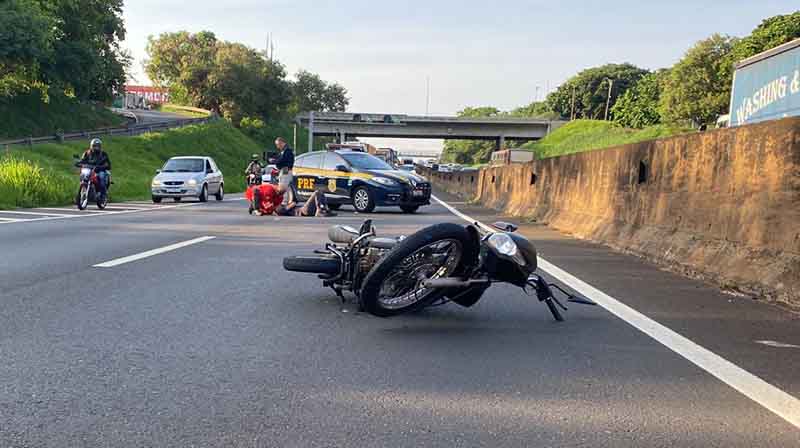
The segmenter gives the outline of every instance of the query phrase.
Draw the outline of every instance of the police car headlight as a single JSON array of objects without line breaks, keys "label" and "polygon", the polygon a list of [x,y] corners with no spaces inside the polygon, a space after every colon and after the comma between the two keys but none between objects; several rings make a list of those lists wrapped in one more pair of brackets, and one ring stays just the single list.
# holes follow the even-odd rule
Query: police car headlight
[{"label": "police car headlight", "polygon": [[392,179],[379,177],[375,177],[373,180],[378,183],[387,186],[395,186],[399,185],[398,182]]}]

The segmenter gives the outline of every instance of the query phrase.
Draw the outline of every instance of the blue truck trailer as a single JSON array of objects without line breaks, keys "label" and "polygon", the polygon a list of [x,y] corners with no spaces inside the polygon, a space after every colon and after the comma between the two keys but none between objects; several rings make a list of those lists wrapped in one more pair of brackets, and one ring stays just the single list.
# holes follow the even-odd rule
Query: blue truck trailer
[{"label": "blue truck trailer", "polygon": [[730,109],[730,125],[736,126],[774,119],[800,115],[800,38],[741,61],[735,66]]}]

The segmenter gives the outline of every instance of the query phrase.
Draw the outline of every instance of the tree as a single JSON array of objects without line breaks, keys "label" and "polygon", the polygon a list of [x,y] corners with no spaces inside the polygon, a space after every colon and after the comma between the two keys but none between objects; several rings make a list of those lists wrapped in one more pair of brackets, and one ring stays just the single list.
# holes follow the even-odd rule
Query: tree
[{"label": "tree", "polygon": [[202,107],[221,113],[219,101],[209,95],[211,87],[209,83],[209,77],[216,65],[217,40],[214,34],[207,31],[191,34],[185,31],[169,33],[163,33],[157,38],[149,37],[146,50],[149,58],[145,61],[145,70],[149,78],[157,85],[168,88],[173,98],[182,100],[193,106]]},{"label": "tree", "polygon": [[630,88],[634,86],[648,71],[627,63],[622,64],[609,64],[584,70],[568,80],[547,97],[548,106],[562,118],[569,119],[573,117],[573,100],[574,102],[574,118],[603,119],[609,97],[609,84],[611,84],[611,90],[609,107],[614,105],[617,98]]},{"label": "tree", "polygon": [[329,84],[323,80],[319,75],[301,69],[296,75],[296,79],[292,84],[293,105],[294,112],[325,111],[344,111],[349,103],[346,89],[337,83]]},{"label": "tree", "polygon": [[554,112],[546,101],[542,101],[538,102],[533,102],[527,105],[515,109],[510,112],[509,115],[517,117],[535,118],[544,119],[557,119],[559,118],[558,114]]},{"label": "tree", "polygon": [[614,121],[624,127],[635,128],[642,128],[660,123],[661,117],[659,110],[659,102],[662,94],[664,82],[669,72],[665,68],[644,76],[634,87],[626,91],[617,101],[612,110]]},{"label": "tree", "polygon": [[730,58],[725,62],[730,62],[730,66],[737,62],[795,39],[800,38],[800,10],[791,14],[774,16],[764,20],[754,29],[750,35],[735,42],[730,53]]},{"label": "tree", "polygon": [[661,95],[659,109],[664,120],[668,122],[690,121],[697,126],[714,122],[719,114],[726,113],[729,104],[730,84],[724,77],[724,66],[735,40],[727,36],[716,34],[697,43],[687,51],[683,58],[673,66],[665,80],[663,94]]},{"label": "tree", "polygon": [[[495,143],[491,142],[475,140],[447,140],[444,144],[442,160],[462,164],[475,164],[488,162],[495,147]],[[492,117],[501,115],[501,111],[494,107],[478,107],[476,108],[468,107],[457,113],[458,117]]]},{"label": "tree", "polygon": [[54,18],[43,11],[36,0],[9,0],[0,4],[0,97],[13,95],[21,91],[26,91],[39,80],[41,66],[52,56],[52,52],[54,37],[52,30],[54,23]]},{"label": "tree", "polygon": [[77,98],[105,101],[110,99],[115,91],[120,91],[125,81],[125,72],[130,62],[130,57],[120,49],[120,43],[125,37],[125,29],[122,14],[123,0],[41,0],[40,4],[43,11],[55,17],[53,53],[52,57],[43,67],[43,82],[73,93]]}]

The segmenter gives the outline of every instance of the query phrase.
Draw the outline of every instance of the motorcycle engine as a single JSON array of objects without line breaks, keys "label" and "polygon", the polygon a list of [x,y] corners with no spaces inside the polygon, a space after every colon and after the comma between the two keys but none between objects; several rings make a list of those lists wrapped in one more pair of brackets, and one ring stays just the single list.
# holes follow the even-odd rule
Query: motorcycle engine
[{"label": "motorcycle engine", "polygon": [[389,250],[370,247],[364,250],[359,260],[359,271],[365,276],[380,260]]}]

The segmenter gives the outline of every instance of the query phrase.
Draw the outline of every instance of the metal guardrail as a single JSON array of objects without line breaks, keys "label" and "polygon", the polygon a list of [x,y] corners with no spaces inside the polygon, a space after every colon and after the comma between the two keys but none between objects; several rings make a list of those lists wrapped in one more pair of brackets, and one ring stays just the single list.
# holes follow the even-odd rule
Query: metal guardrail
[{"label": "metal guardrail", "polygon": [[113,128],[106,128],[70,133],[64,133],[40,137],[30,137],[14,140],[0,141],[0,148],[7,150],[13,146],[32,146],[38,144],[55,142],[60,143],[103,136],[111,136],[115,135],[124,136],[131,136],[151,132],[160,132],[172,129],[198,124],[204,124],[219,119],[216,117],[202,117],[204,118],[181,119],[156,123],[138,124],[129,125],[125,127]]}]

